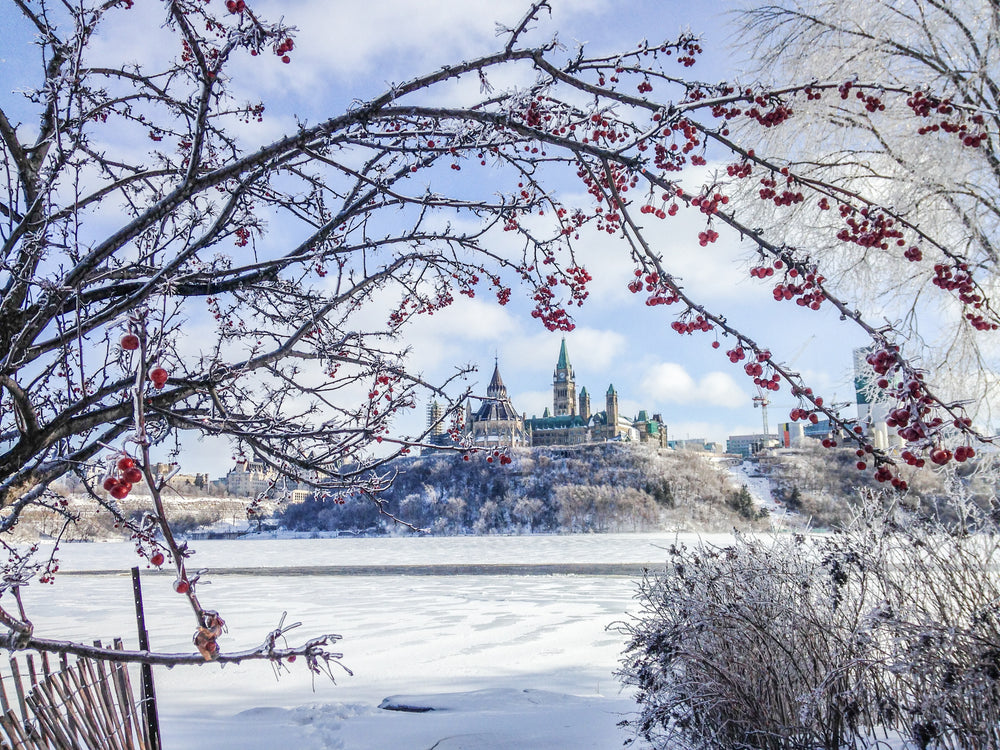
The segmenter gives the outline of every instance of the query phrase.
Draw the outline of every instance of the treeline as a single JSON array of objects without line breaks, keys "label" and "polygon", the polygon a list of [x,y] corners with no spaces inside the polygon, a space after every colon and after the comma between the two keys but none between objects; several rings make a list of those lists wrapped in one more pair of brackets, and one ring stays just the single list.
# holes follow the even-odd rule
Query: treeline
[{"label": "treeline", "polygon": [[734,486],[728,473],[704,454],[658,450],[650,445],[610,444],[513,450],[510,465],[490,464],[476,456],[465,462],[460,455],[444,452],[399,460],[390,468],[398,472],[390,488],[380,497],[384,514],[369,497],[317,497],[282,508],[276,519],[282,526],[295,531],[346,531],[387,534],[402,529],[386,513],[423,529],[442,534],[468,534],[562,532],[612,532],[668,529],[687,530],[727,530],[752,527],[761,516],[744,488]]}]

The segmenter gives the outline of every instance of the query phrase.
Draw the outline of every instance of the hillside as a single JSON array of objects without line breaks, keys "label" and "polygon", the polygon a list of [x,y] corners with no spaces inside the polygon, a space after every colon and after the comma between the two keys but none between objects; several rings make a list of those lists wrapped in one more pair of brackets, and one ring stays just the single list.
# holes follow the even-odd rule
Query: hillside
[{"label": "hillside", "polygon": [[[801,448],[780,450],[759,459],[759,469],[769,481],[772,496],[789,510],[801,514],[815,528],[828,528],[849,522],[853,517],[865,491],[882,492],[886,487],[874,481],[870,472],[859,472],[855,465],[858,459],[853,450],[842,448],[832,450],[823,448],[817,443],[809,442]],[[933,517],[947,523],[953,523],[963,518],[961,503],[972,503],[983,509],[995,508],[998,489],[998,456],[985,452],[972,461],[962,464],[953,464],[945,469],[928,465],[921,469],[903,466],[899,474],[910,484],[905,495],[887,494],[885,500],[896,502],[919,517]]]},{"label": "hillside", "polygon": [[[593,445],[513,450],[510,465],[490,464],[479,458],[466,462],[458,455],[444,452],[399,460],[390,468],[397,473],[391,487],[382,497],[387,512],[421,528],[440,534],[563,532],[605,532],[667,529],[709,531],[748,528],[760,523],[748,494],[733,483],[728,473],[705,454],[661,450],[645,445],[606,443]],[[349,531],[383,533],[404,529],[379,513],[370,500],[356,497],[315,499],[287,506],[278,513],[276,520],[291,531]]]}]

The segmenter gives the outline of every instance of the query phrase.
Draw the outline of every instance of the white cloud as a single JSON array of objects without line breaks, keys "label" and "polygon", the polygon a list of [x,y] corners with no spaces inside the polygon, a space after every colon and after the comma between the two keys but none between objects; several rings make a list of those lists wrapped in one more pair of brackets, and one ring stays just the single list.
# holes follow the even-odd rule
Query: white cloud
[{"label": "white cloud", "polygon": [[726,373],[718,371],[708,372],[699,381],[691,376],[681,364],[668,362],[652,366],[639,385],[647,398],[656,403],[700,404],[727,407],[739,407],[749,403],[750,396],[744,392],[733,378]]},{"label": "white cloud", "polygon": [[[331,78],[344,82],[359,77],[399,76],[406,77],[416,70],[429,72],[435,67],[502,47],[502,41],[496,38],[496,21],[512,26],[520,20],[527,6],[520,0],[430,0],[417,4],[409,0],[370,0],[364,3],[331,3],[326,0],[308,0],[290,4],[286,2],[266,2],[259,6],[264,17],[275,19],[283,16],[298,29],[292,64],[285,68],[298,68],[294,75],[283,75],[273,64],[265,75],[285,79],[285,85],[296,90],[316,92],[328,86]],[[590,12],[605,4],[604,0],[565,0],[556,4],[552,25],[544,17],[541,24],[549,30],[571,13]]]}]

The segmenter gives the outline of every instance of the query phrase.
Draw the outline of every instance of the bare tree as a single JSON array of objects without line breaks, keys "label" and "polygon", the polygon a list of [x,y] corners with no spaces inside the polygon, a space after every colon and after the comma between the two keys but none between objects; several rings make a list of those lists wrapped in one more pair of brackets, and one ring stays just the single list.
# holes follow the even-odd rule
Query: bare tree
[{"label": "bare tree", "polygon": [[[285,474],[331,493],[362,495],[375,502],[390,478],[383,462],[422,444],[425,435],[398,436],[391,419],[426,393],[447,402],[446,420],[466,394],[408,371],[400,331],[413,316],[440,313],[460,294],[492,293],[504,305],[518,283],[526,287],[539,321],[553,331],[572,328],[571,309],[586,299],[589,276],[573,252],[585,225],[612,236],[636,264],[631,290],[652,306],[675,305],[674,330],[730,339],[729,354],[762,389],[789,387],[801,404],[794,417],[829,416],[884,480],[905,488],[888,457],[759,343],[685,293],[662,248],[650,244],[643,227],[684,210],[704,215],[703,246],[728,227],[752,243],[761,259],[750,275],[767,281],[766,294],[815,309],[830,305],[872,337],[875,367],[893,386],[910,462],[950,460],[943,431],[956,431],[962,461],[978,436],[961,405],[941,400],[905,351],[894,327],[867,321],[852,298],[826,286],[823,255],[773,239],[746,220],[725,184],[751,177],[769,181],[767,200],[791,206],[806,200],[838,207],[846,242],[883,244],[882,253],[927,257],[912,268],[942,281],[941,292],[972,326],[994,329],[1000,321],[978,279],[983,268],[964,239],[941,234],[859,190],[788,170],[779,151],[772,157],[738,141],[730,124],[749,120],[775,129],[794,119],[793,101],[861,92],[845,101],[857,108],[907,113],[916,136],[925,123],[921,102],[977,139],[958,154],[978,159],[991,142],[977,106],[882,82],[812,82],[779,88],[700,83],[685,76],[701,50],[694,36],[597,56],[536,39],[548,2],[540,0],[503,37],[498,51],[423,74],[259,147],[237,134],[264,114],[263,104],[233,99],[232,61],[274,54],[294,65],[294,30],[263,19],[243,0],[216,3],[164,0],[165,23],[177,46],[158,68],[92,61],[93,37],[112,14],[134,13],[132,0],[70,3],[10,0],[10,10],[29,24],[42,83],[22,95],[5,95],[0,113],[5,182],[0,200],[0,531],[12,528],[24,506],[37,503],[62,512],[45,488],[60,475],[105,466],[103,488],[88,485],[109,511],[137,480],[151,487],[150,513],[138,524],[122,518],[151,562],[175,565],[178,589],[190,598],[207,658],[220,658],[212,635],[222,618],[203,607],[158,494],[166,479],[149,468],[180,432],[224,436]],[[680,171],[709,159],[728,163],[728,174],[701,186],[681,187]],[[15,645],[57,648],[34,637],[25,612],[3,612]],[[324,645],[311,643],[294,652],[276,651],[274,633],[256,656],[306,653],[318,665]],[[568,206],[558,197],[568,178],[584,184],[588,204]],[[25,585],[31,566],[16,557],[3,586]],[[494,89],[500,71],[521,81],[519,88]],[[207,318],[194,343],[185,341],[184,328]],[[457,93],[453,83],[472,80],[479,94]]]},{"label": "bare tree", "polygon": [[[765,144],[782,146],[782,166],[805,178],[834,184],[847,193],[863,195],[946,241],[992,292],[996,284],[1000,222],[1000,85],[1000,8],[991,0],[836,2],[832,0],[783,0],[754,3],[741,15],[752,76],[757,80],[804,83],[834,79],[845,83],[841,96],[808,98],[797,102],[793,129],[755,130]],[[788,244],[810,243],[823,258],[827,274],[840,285],[866,290],[857,300],[864,310],[885,315],[907,334],[908,349],[920,352],[927,367],[958,396],[978,399],[978,407],[990,407],[984,393],[996,394],[997,349],[976,309],[966,309],[964,321],[934,289],[962,283],[957,275],[927,273],[925,263],[940,264],[941,256],[928,254],[926,244],[905,242],[900,251],[886,253],[874,236],[881,219],[869,218],[865,231],[844,227],[836,211],[819,211],[812,200],[798,204],[795,221],[788,221],[788,210],[762,211],[760,221]],[[870,91],[850,85],[862,81],[877,82],[887,89],[909,90],[905,108],[886,107],[879,97],[870,100]],[[853,241],[843,241],[840,231],[849,232]]]}]

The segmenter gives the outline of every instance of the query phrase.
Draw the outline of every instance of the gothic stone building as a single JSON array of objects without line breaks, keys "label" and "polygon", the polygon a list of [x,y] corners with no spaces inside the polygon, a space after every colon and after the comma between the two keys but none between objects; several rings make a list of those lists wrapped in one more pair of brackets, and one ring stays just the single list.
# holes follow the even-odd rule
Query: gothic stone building
[{"label": "gothic stone building", "polygon": [[546,409],[542,417],[519,417],[509,398],[497,365],[485,399],[475,414],[468,406],[467,429],[475,444],[483,446],[535,446],[568,445],[612,441],[650,442],[662,447],[667,447],[667,429],[659,413],[651,415],[644,410],[633,420],[622,415],[619,408],[618,395],[612,384],[605,393],[605,410],[592,412],[590,396],[584,386],[577,395],[574,369],[569,360],[565,339],[563,339],[553,376],[553,410]]},{"label": "gothic stone building", "polygon": [[518,415],[511,402],[499,372],[498,363],[496,363],[492,378],[487,390],[487,395],[476,412],[472,414],[471,405],[467,405],[466,425],[472,439],[476,445],[484,447],[513,447],[530,445],[525,429],[523,416]]}]

